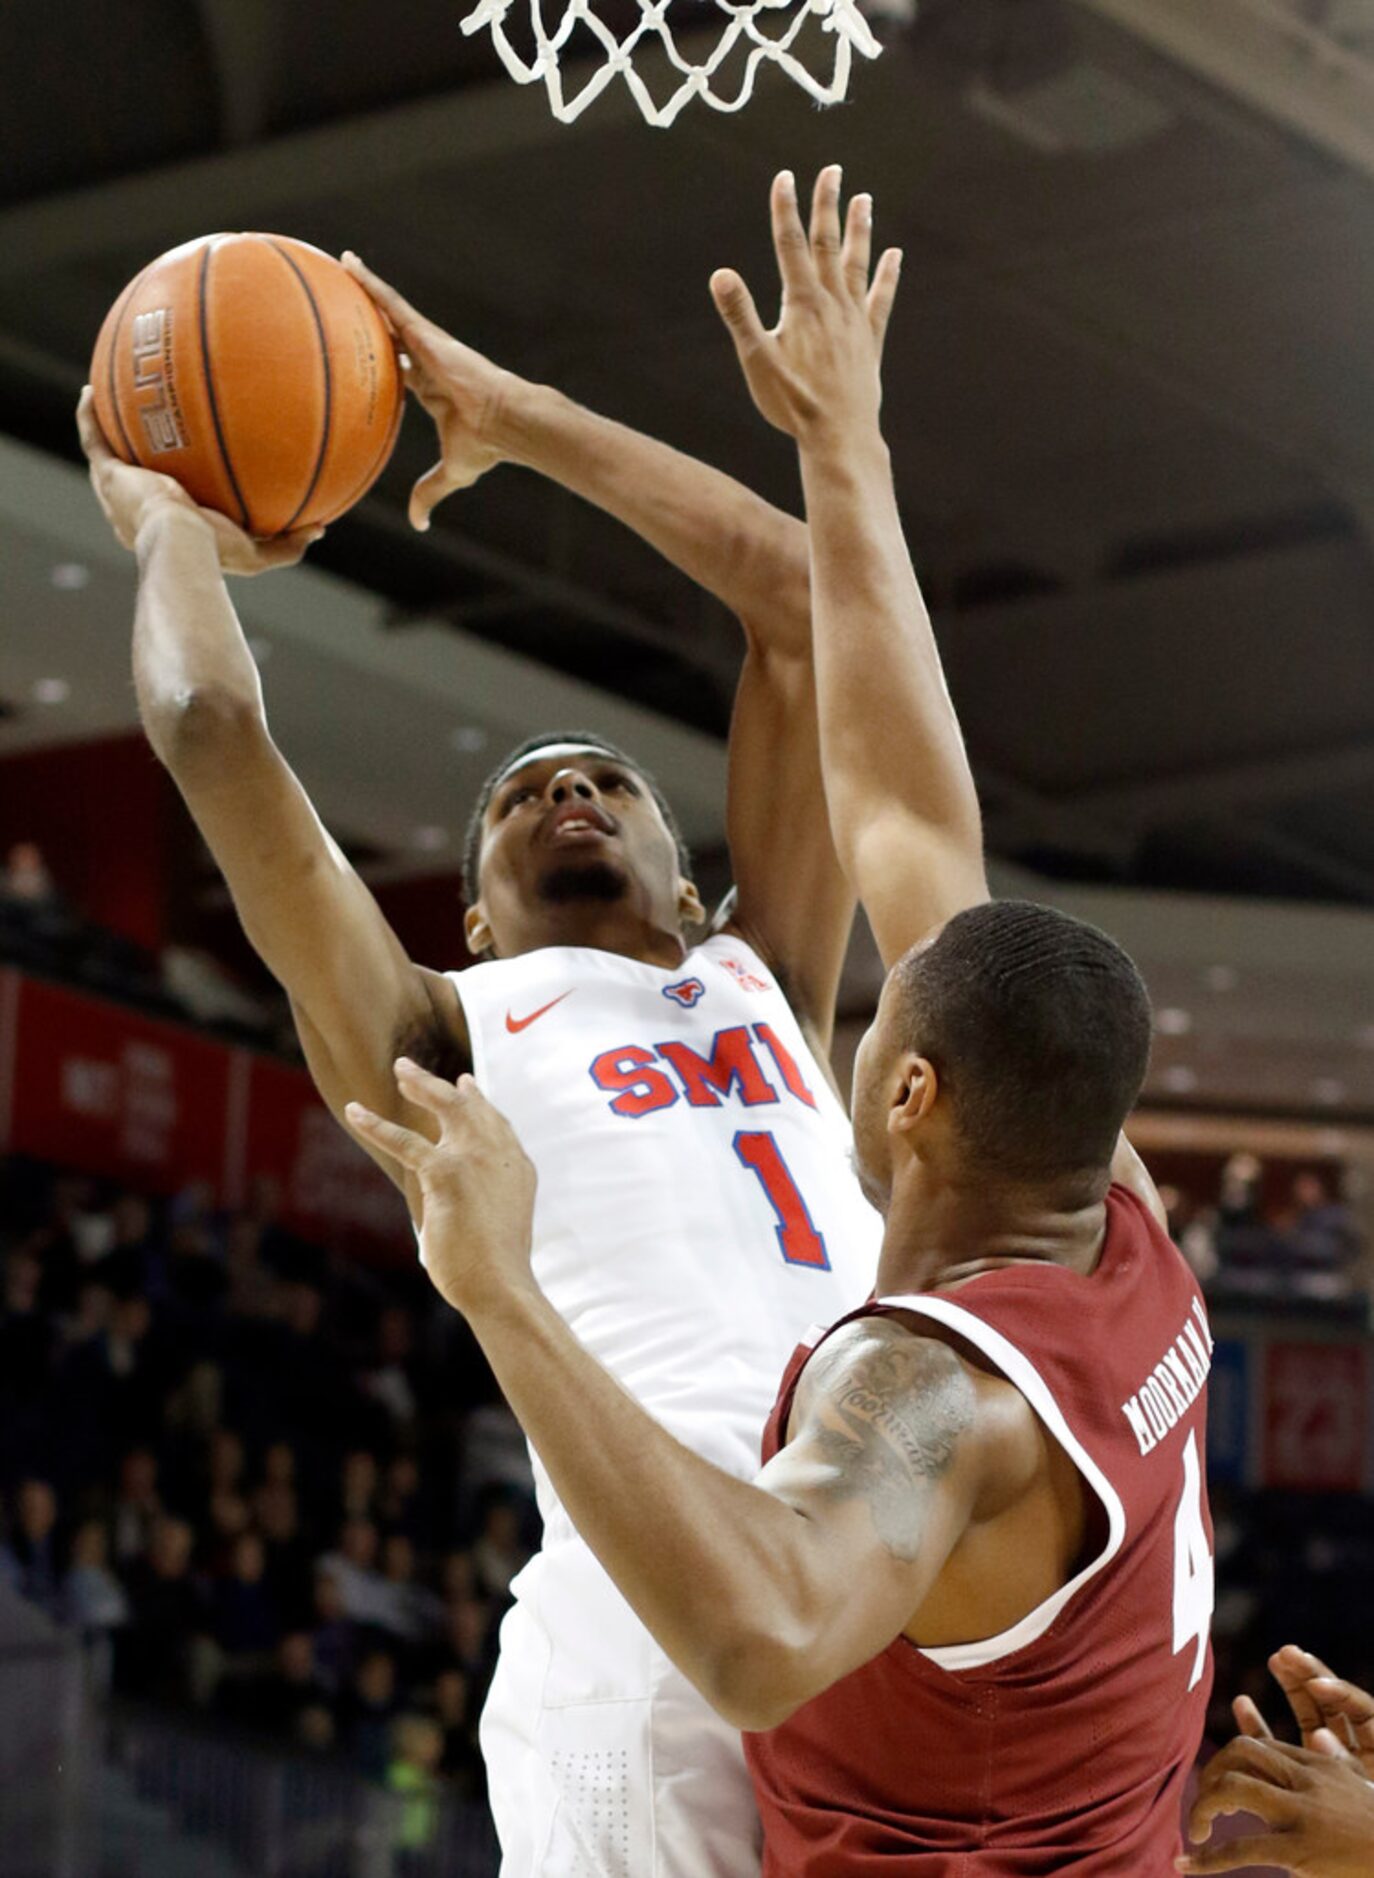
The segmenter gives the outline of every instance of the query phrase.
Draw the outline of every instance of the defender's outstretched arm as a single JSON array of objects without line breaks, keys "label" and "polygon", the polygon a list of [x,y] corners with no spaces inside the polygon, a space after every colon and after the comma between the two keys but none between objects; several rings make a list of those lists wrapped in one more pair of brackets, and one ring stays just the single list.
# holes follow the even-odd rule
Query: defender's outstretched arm
[{"label": "defender's outstretched arm", "polygon": [[732,336],[752,395],[764,416],[798,442],[810,535],[812,605],[825,787],[837,847],[889,966],[938,922],[987,896],[979,804],[929,619],[905,542],[887,450],[881,433],[878,343],[896,293],[900,255],[887,250],[870,282],[872,215],[869,197],[854,197],[843,232],[839,212],[840,170],[832,165],[817,180],[810,235],[803,228],[790,172],[775,180],[771,201],[774,240],[784,292],[780,321],[766,332],[744,281],[727,269],[712,277],[713,294]]}]

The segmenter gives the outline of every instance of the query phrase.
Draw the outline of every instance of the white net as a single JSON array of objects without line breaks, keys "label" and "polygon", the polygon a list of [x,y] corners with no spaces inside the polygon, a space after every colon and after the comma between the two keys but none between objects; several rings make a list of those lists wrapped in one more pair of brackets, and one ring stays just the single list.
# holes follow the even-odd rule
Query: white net
[{"label": "white net", "polygon": [[[543,80],[554,116],[564,122],[573,122],[616,78],[623,78],[648,123],[662,127],[670,126],[686,103],[698,97],[718,111],[735,112],[748,102],[761,64],[777,65],[821,105],[845,98],[853,52],[875,59],[882,48],[854,0],[715,0],[694,10],[693,45],[700,45],[701,19],[715,13],[724,17],[720,38],[703,59],[688,59],[676,42],[668,14],[675,0],[639,0],[639,19],[622,37],[595,12],[595,0],[564,0],[563,12],[551,32],[545,22],[542,0],[526,0],[534,50],[532,58],[522,55],[507,33],[508,18],[520,8],[521,0],[482,0],[461,22],[467,35],[487,29],[508,72],[521,85]],[[560,58],[576,32],[578,54],[587,49],[589,33],[604,53],[603,61],[576,90],[566,90]],[[815,72],[799,57],[798,42],[805,30],[817,23],[833,39],[833,59],[828,77]],[[660,52],[676,82],[667,98],[656,99],[635,63],[635,55]],[[775,35],[763,30],[762,21],[792,13]]]}]

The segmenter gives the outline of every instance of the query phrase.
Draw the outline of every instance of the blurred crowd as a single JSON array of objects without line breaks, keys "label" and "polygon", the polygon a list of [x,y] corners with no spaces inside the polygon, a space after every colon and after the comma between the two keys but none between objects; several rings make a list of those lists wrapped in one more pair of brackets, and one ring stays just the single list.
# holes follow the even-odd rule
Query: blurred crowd
[{"label": "blurred crowd", "polygon": [[1191,1192],[1178,1183],[1160,1187],[1170,1214],[1171,1230],[1212,1301],[1220,1303],[1298,1304],[1353,1311],[1363,1310],[1369,1286],[1364,1235],[1352,1206],[1339,1189],[1338,1176],[1308,1166],[1285,1174],[1246,1151],[1227,1158],[1210,1193],[1199,1182]]},{"label": "blurred crowd", "polygon": [[494,1658],[495,1627],[538,1531],[523,1443],[464,1324],[421,1282],[414,1291],[324,1256],[274,1225],[270,1191],[259,1191],[244,1211],[225,1215],[194,1189],[162,1204],[20,1160],[0,1161],[0,1579],[86,1641],[95,1673],[118,1699],[196,1708],[225,1727],[338,1757],[403,1793],[444,1780],[468,1796],[482,1792],[475,1724]]}]

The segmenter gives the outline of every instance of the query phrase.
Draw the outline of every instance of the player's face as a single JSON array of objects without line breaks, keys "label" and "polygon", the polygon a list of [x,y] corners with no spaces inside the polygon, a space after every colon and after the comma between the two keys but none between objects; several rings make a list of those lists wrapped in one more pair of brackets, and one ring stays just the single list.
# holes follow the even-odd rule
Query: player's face
[{"label": "player's face", "polygon": [[476,944],[487,935],[497,955],[508,956],[541,942],[540,932],[556,924],[561,931],[581,907],[598,919],[610,907],[622,907],[636,918],[667,931],[679,931],[684,912],[684,892],[676,846],[649,787],[633,768],[595,751],[566,745],[532,753],[499,782],[485,811],[479,869],[480,893],[474,922]]}]

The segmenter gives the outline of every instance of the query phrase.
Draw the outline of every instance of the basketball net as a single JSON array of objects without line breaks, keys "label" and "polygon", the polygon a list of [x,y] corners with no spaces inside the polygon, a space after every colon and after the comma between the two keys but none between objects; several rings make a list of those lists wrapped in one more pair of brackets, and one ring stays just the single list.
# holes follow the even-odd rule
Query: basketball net
[{"label": "basketball net", "polygon": [[[562,16],[552,33],[545,26],[541,0],[527,0],[536,51],[531,59],[523,58],[506,33],[506,20],[521,0],[483,0],[460,22],[466,35],[487,29],[509,74],[521,85],[543,80],[554,117],[567,124],[575,120],[616,77],[623,78],[648,123],[667,128],[690,99],[699,98],[718,111],[735,112],[750,100],[758,67],[767,62],[777,66],[821,105],[845,98],[853,52],[875,59],[882,49],[855,0],[721,0],[709,2],[727,20],[719,41],[703,62],[688,60],[678,47],[667,15],[674,0],[638,0],[641,19],[622,39],[597,15],[591,0],[565,0]],[[567,95],[559,57],[576,29],[585,28],[603,48],[604,62],[577,91]],[[829,78],[822,78],[807,67],[792,49],[805,26],[814,20],[834,39],[834,58]],[[680,82],[664,103],[656,102],[634,62],[637,51],[652,51],[654,39]],[[742,44],[745,64],[733,96],[713,88],[722,67]],[[792,19],[776,38],[761,30],[758,18],[796,7]],[[584,31],[577,49],[580,56],[587,43]]]}]

